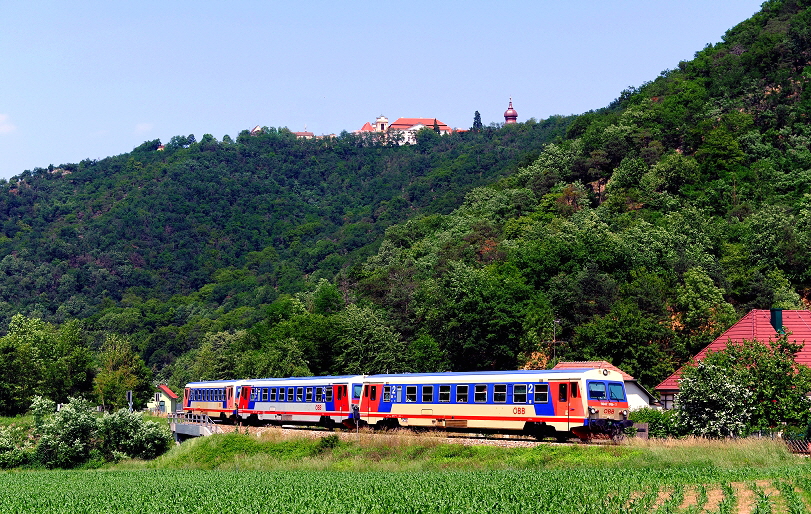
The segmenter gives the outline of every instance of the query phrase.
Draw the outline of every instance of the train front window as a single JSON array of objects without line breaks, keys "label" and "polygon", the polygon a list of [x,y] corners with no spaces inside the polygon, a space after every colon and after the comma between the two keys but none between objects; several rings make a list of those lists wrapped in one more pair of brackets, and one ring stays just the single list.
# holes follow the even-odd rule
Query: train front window
[{"label": "train front window", "polygon": [[610,401],[625,401],[625,394],[623,384],[619,383],[609,383],[608,388]]},{"label": "train front window", "polygon": [[361,397],[362,391],[362,384],[354,384],[353,387],[353,399],[358,399]]},{"label": "train front window", "polygon": [[439,403],[449,403],[450,401],[451,385],[440,385],[439,388]]},{"label": "train front window", "polygon": [[606,400],[606,384],[603,382],[589,382],[588,387],[588,395],[590,400]]},{"label": "train front window", "polygon": [[496,403],[505,403],[507,399],[507,384],[495,384],[494,387],[493,401]]},{"label": "train front window", "polygon": [[516,403],[522,403],[522,404],[527,402],[527,386],[524,384],[515,384],[513,391],[513,402]]}]

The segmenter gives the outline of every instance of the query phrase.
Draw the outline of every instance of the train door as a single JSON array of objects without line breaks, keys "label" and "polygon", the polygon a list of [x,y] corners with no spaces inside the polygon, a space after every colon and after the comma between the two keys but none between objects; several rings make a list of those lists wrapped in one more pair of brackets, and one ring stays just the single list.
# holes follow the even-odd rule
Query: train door
[{"label": "train door", "polygon": [[226,408],[230,415],[234,415],[234,386],[226,386]]},{"label": "train door", "polygon": [[184,391],[184,398],[183,402],[184,408],[190,408],[191,404],[191,400],[190,396],[191,392],[190,388],[185,388]]},{"label": "train door", "polygon": [[343,384],[334,384],[333,388],[335,411],[339,413],[339,415],[345,418],[349,410],[349,402],[347,390],[347,385]]},{"label": "train door", "polygon": [[553,391],[549,391],[553,394],[555,408],[554,408],[556,416],[559,420],[560,425],[557,429],[569,430],[570,424],[571,401],[570,392],[570,382],[566,381],[567,382],[551,382]]},{"label": "train door", "polygon": [[383,383],[364,384],[363,396],[361,400],[361,411],[364,416],[368,416],[370,413],[375,413],[379,411],[379,404],[382,393]]}]

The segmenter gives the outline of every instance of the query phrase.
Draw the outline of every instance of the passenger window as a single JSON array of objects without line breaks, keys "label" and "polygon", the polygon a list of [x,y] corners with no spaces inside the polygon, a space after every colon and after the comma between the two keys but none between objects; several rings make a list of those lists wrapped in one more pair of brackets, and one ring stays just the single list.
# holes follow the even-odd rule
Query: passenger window
[{"label": "passenger window", "polygon": [[323,401],[323,387],[316,387],[315,392],[315,400],[318,404],[319,403]]},{"label": "passenger window", "polygon": [[308,402],[312,402],[313,400],[313,389],[312,387],[308,387],[307,389],[306,387],[306,401]]},{"label": "passenger window", "polygon": [[383,389],[383,396],[382,401],[385,402],[391,402],[391,386],[384,386]]},{"label": "passenger window", "polygon": [[375,401],[377,396],[376,395],[377,386],[370,386],[370,401]]},{"label": "passenger window", "polygon": [[439,403],[449,403],[450,401],[451,385],[440,385],[439,388]]},{"label": "passenger window", "polygon": [[579,395],[579,384],[576,382],[572,382],[570,383],[571,397],[576,399]]},{"label": "passenger window", "polygon": [[548,384],[538,384],[535,386],[534,397],[534,403],[548,403]]},{"label": "passenger window", "polygon": [[608,389],[609,391],[609,399],[612,401],[625,401],[625,394],[623,384],[619,383],[609,383]]},{"label": "passenger window", "polygon": [[292,402],[294,399],[294,389],[293,387],[289,387],[288,389],[287,387],[287,400],[288,402]]},{"label": "passenger window", "polygon": [[433,386],[428,385],[430,386],[423,386],[422,389],[422,403],[433,403]]},{"label": "passenger window", "polygon": [[479,385],[475,385],[474,392],[474,402],[479,403],[487,403],[487,385],[481,384]]},{"label": "passenger window", "polygon": [[296,390],[296,401],[298,402],[302,402],[304,398],[303,393],[303,388],[301,387],[297,387]]},{"label": "passenger window", "polygon": [[269,393],[268,388],[263,388],[262,395],[262,401],[268,401],[268,397]]},{"label": "passenger window", "polygon": [[567,384],[563,383],[564,384],[559,384],[559,402],[568,402]]},{"label": "passenger window", "polygon": [[456,385],[456,403],[468,403],[469,386],[467,385]]},{"label": "passenger window", "polygon": [[330,385],[325,388],[325,402],[329,402],[333,401],[333,389]]},{"label": "passenger window", "polygon": [[603,382],[590,382],[588,385],[588,391],[589,399],[596,400],[602,400],[606,399],[606,384]]},{"label": "passenger window", "polygon": [[516,403],[522,403],[522,404],[527,402],[527,386],[524,384],[516,384],[513,389],[513,402]]},{"label": "passenger window", "polygon": [[499,403],[505,403],[507,398],[507,384],[495,384],[494,387],[494,393],[493,398],[494,402]]},{"label": "passenger window", "polygon": [[275,402],[276,400],[276,388],[271,388],[270,391],[270,400],[271,402]]},{"label": "passenger window", "polygon": [[406,402],[416,402],[417,400],[417,386],[406,386]]}]

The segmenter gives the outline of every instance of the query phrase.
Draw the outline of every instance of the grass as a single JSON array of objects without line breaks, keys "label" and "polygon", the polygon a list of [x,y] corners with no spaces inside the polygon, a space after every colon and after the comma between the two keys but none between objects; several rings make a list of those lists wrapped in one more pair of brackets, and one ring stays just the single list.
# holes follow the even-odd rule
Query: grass
[{"label": "grass", "polygon": [[446,438],[432,434],[416,435],[407,432],[383,434],[370,433],[331,435],[315,438],[295,434],[291,436],[279,430],[270,429],[258,435],[226,434],[188,440],[154,461],[127,461],[117,464],[114,469],[282,470],[321,471],[395,471],[601,469],[658,470],[680,469],[687,470],[727,471],[792,467],[806,467],[807,459],[792,455],[780,441],[766,440],[751,440],[713,441],[700,439],[643,441],[633,439],[621,445],[544,444],[533,447],[466,446],[458,443],[448,443]]},{"label": "grass", "polygon": [[[154,461],[127,460],[98,471],[0,471],[0,512],[45,511],[77,512],[116,511],[163,512],[170,511],[207,512],[238,509],[242,511],[334,512],[547,512],[560,514],[589,511],[610,513],[785,512],[806,512],[811,504],[811,466],[809,459],[791,455],[781,443],[770,440],[709,441],[696,439],[644,441],[634,439],[620,445],[542,445],[530,447],[467,446],[449,443],[441,433],[329,434],[313,437],[270,429],[259,435],[226,434],[188,440]],[[163,484],[159,495],[154,484]]]}]

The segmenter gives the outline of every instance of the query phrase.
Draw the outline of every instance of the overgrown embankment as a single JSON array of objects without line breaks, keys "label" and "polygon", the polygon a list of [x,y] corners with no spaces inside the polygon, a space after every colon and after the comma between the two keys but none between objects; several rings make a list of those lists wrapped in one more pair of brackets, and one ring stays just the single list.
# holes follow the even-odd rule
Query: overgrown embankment
[{"label": "overgrown embankment", "polygon": [[447,442],[446,438],[433,435],[390,434],[326,435],[320,438],[284,435],[281,430],[268,430],[259,435],[227,434],[190,440],[172,449],[162,456],[150,462],[131,461],[123,462],[115,469],[285,470],[421,471],[440,470],[517,470],[599,468],[658,470],[676,468],[710,470],[728,470],[761,469],[790,466],[805,466],[805,460],[791,455],[780,441],[766,440],[709,441],[705,440],[660,440],[647,442],[632,440],[619,445],[544,444],[532,447],[469,446]]}]

